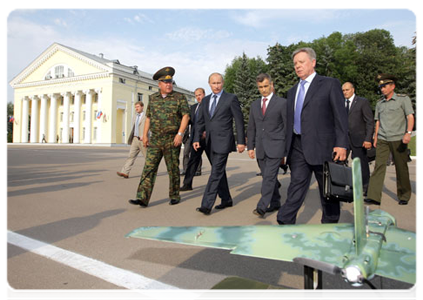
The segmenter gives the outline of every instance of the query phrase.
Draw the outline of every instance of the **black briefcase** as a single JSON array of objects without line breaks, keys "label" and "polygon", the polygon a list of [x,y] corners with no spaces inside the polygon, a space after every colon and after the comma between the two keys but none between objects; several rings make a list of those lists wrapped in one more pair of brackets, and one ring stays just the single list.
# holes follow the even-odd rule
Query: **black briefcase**
[{"label": "black briefcase", "polygon": [[352,202],[353,200],[352,173],[352,169],[344,163],[338,163],[330,161],[325,161],[323,168],[323,192],[324,196],[327,200],[332,201]]}]

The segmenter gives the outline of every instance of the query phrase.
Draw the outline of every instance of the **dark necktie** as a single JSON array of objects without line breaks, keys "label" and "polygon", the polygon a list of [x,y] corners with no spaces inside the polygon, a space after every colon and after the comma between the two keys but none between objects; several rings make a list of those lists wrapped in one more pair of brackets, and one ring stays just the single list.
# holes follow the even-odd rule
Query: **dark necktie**
[{"label": "dark necktie", "polygon": [[304,88],[306,81],[301,79],[299,91],[298,93],[296,105],[294,117],[294,129],[297,134],[301,134],[301,113],[304,101],[305,93],[305,86]]},{"label": "dark necktie", "polygon": [[265,115],[266,109],[266,102],[268,99],[267,98],[263,98],[262,107],[262,111],[263,117]]},{"label": "dark necktie", "polygon": [[345,101],[347,102],[346,109],[347,115],[349,113],[350,105],[350,100],[348,99]]},{"label": "dark necktie", "polygon": [[198,112],[200,107],[200,103],[199,103],[196,108],[195,111],[193,123],[195,124],[196,121],[198,116]]},{"label": "dark necktie", "polygon": [[216,106],[217,95],[215,95],[213,96],[213,100],[210,110],[210,117],[212,117],[214,113]]}]

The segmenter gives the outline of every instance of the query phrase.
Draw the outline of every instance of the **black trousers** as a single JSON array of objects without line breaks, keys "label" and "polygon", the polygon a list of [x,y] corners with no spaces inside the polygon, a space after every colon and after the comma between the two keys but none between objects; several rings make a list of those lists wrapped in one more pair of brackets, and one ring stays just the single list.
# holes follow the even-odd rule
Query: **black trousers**
[{"label": "black trousers", "polygon": [[337,201],[327,201],[323,196],[323,165],[309,165],[304,157],[301,144],[301,136],[297,135],[294,135],[291,148],[292,147],[290,160],[291,180],[287,193],[287,200],[281,207],[278,213],[277,220],[279,224],[295,224],[296,222],[297,214],[303,203],[309,189],[312,174],[314,173],[318,186],[320,194],[320,199],[322,210],[322,214],[321,223],[337,223],[340,216],[340,203]]},{"label": "black trousers", "polygon": [[350,143],[350,148],[352,152],[351,156],[353,160],[356,157],[360,158],[361,167],[362,175],[363,190],[364,194],[367,194],[368,186],[369,185],[370,173],[369,164],[367,155],[367,151],[368,150],[363,147],[359,147],[359,148],[355,147],[351,144]]},{"label": "black trousers", "polygon": [[185,171],[185,175],[183,183],[185,185],[193,186],[192,185],[193,178],[199,167],[202,160],[202,155],[205,150],[206,146],[204,139],[200,140],[200,148],[195,151],[191,143],[191,148],[190,155],[187,166]]},{"label": "black trousers", "polygon": [[216,200],[217,194],[221,199],[223,204],[232,201],[229,189],[226,172],[226,166],[228,158],[229,153],[218,153],[211,151],[210,145],[206,145],[206,153],[211,165],[211,172],[202,200],[201,207],[209,209],[212,209],[214,204]]},{"label": "black trousers", "polygon": [[257,205],[257,210],[261,213],[265,213],[270,204],[270,208],[276,208],[280,207],[280,199],[281,197],[279,191],[278,180],[277,176],[278,174],[281,161],[282,158],[270,158],[266,156],[262,159],[258,159],[258,163],[262,174],[262,178],[261,197]]}]

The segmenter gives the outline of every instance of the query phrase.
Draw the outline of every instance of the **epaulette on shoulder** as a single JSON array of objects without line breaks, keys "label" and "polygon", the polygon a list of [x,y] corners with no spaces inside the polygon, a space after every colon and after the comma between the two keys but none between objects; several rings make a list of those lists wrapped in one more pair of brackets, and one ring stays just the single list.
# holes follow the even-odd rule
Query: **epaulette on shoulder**
[{"label": "epaulette on shoulder", "polygon": [[407,97],[407,95],[405,94],[397,94],[398,97]]}]

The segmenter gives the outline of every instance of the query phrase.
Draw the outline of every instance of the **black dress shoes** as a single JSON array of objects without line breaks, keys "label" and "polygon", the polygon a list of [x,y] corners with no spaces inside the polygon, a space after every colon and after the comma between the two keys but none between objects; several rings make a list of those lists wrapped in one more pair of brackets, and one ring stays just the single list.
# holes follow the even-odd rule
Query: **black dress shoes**
[{"label": "black dress shoes", "polygon": [[180,191],[188,191],[193,190],[192,186],[190,185],[184,184],[180,189]]},{"label": "black dress shoes", "polygon": [[408,203],[409,202],[405,200],[401,200],[397,203],[400,205],[407,205]]},{"label": "black dress shoes", "polygon": [[232,207],[233,206],[233,202],[231,201],[229,202],[221,203],[221,204],[214,207],[217,209],[223,209],[228,207]]},{"label": "black dress shoes", "polygon": [[128,202],[131,204],[136,205],[140,205],[142,207],[147,207],[148,205],[143,202],[139,199],[134,199],[136,200],[129,200]]},{"label": "black dress shoes", "polygon": [[265,213],[260,211],[256,209],[253,210],[253,214],[254,214],[262,218],[264,217]]},{"label": "black dress shoes", "polygon": [[196,208],[196,211],[203,213],[205,215],[210,215],[211,211],[211,209],[204,208],[202,207],[198,207],[200,208]]},{"label": "black dress shoes", "polygon": [[278,211],[280,207],[281,206],[277,207],[270,207],[266,209],[266,213],[269,213],[274,211]]},{"label": "black dress shoes", "polygon": [[371,199],[368,198],[364,199],[364,201],[366,204],[375,205],[380,205],[380,202],[376,202],[378,201]]},{"label": "black dress shoes", "polygon": [[174,205],[179,203],[181,201],[177,199],[171,199],[169,203],[169,205]]}]

